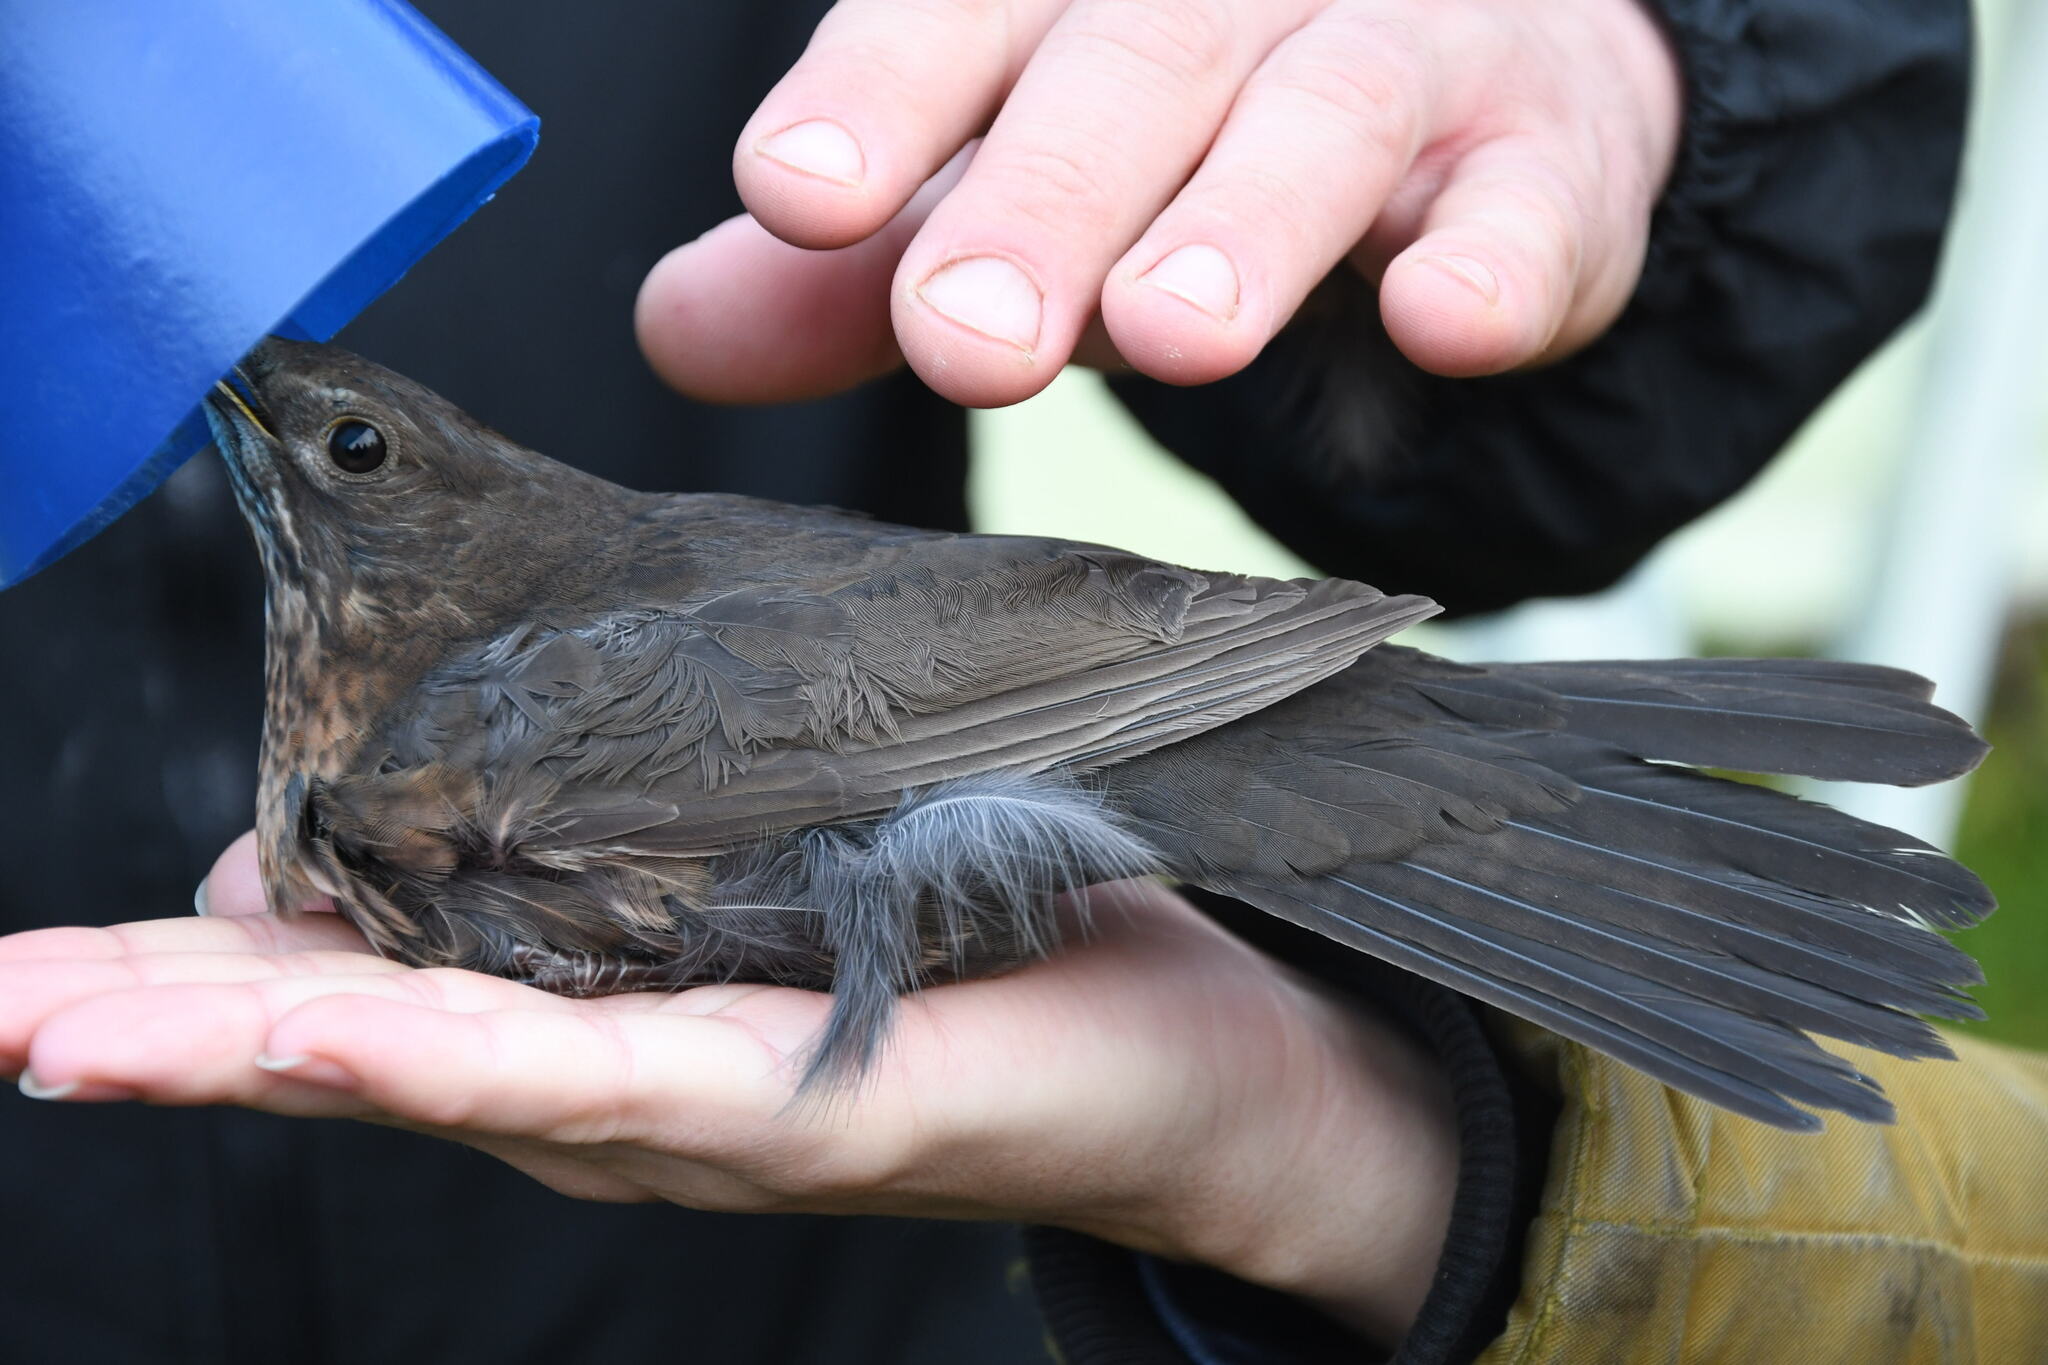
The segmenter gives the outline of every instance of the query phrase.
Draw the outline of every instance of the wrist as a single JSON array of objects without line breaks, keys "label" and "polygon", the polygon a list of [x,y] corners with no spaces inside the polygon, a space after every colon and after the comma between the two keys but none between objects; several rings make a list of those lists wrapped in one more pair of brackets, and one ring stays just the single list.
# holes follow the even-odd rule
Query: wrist
[{"label": "wrist", "polygon": [[1372,1341],[1392,1345],[1404,1336],[1430,1290],[1448,1226],[1459,1167],[1456,1116],[1448,1082],[1425,1051],[1382,1019],[1309,983],[1288,981],[1296,1031],[1242,1102],[1223,1138],[1206,1144],[1196,1172],[1184,1187],[1195,1194],[1179,1203],[1186,1216],[1167,1243],[1177,1255],[1222,1269],[1237,1278],[1304,1299]]},{"label": "wrist", "polygon": [[1604,39],[1617,76],[1634,93],[1633,106],[1639,115],[1617,133],[1636,140],[1636,154],[1647,171],[1652,193],[1660,193],[1674,166],[1683,127],[1686,85],[1679,59],[1652,0],[1583,0],[1589,16]]}]

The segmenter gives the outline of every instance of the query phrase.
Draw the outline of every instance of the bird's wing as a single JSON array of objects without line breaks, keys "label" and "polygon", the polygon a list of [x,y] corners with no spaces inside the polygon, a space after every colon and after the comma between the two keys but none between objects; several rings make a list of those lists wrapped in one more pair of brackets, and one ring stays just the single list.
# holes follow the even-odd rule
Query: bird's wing
[{"label": "bird's wing", "polygon": [[482,817],[532,856],[699,857],[784,830],[881,813],[914,788],[980,773],[1091,767],[1155,748],[1252,712],[1343,668],[1378,641],[1437,610],[1426,598],[1388,596],[1346,580],[1280,581],[1184,570],[1104,548],[1018,537],[896,536],[877,571],[754,583],[671,608],[649,607],[513,630],[434,671],[383,728],[384,764],[395,772],[436,764],[485,775]]},{"label": "bird's wing", "polygon": [[1977,1017],[1960,988],[1981,978],[1973,961],[1934,931],[1973,924],[1993,907],[1989,891],[1968,871],[1918,840],[1758,785],[1721,780],[1682,764],[1902,784],[1956,777],[1986,752],[1967,724],[1927,702],[1927,684],[1898,671],[1830,661],[1737,660],[1462,666],[1393,646],[1265,712],[1114,769],[1107,800],[1175,873],[1541,1024],[1739,1113],[1792,1128],[1819,1125],[1802,1103],[1876,1120],[1892,1112],[1876,1084],[1808,1037],[1832,1036],[1908,1058],[1949,1055],[1916,1013]]}]

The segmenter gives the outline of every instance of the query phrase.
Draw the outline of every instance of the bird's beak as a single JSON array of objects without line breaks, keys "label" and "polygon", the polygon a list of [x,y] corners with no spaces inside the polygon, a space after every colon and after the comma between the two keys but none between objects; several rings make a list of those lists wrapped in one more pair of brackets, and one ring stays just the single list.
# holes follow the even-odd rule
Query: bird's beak
[{"label": "bird's beak", "polygon": [[231,420],[236,413],[258,433],[273,442],[279,440],[266,418],[255,385],[246,371],[238,364],[227,377],[217,380],[208,397],[209,405]]}]

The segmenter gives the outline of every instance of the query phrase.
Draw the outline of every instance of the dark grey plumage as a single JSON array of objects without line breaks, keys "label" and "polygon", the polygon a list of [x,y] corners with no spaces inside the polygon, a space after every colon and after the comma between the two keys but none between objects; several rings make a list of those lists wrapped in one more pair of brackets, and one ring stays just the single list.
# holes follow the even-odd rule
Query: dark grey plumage
[{"label": "dark grey plumage", "polygon": [[[1882,1120],[1891,1110],[1874,1084],[1811,1040],[1833,1036],[1908,1057],[1946,1055],[1920,1014],[1968,1016],[1975,965],[1931,930],[1981,918],[1992,900],[1969,872],[1903,835],[1680,764],[1916,785],[1966,772],[1983,745],[1910,674],[1855,665],[1757,659],[1463,667],[1381,642],[1435,607],[1340,580],[1282,582],[1186,570],[1067,541],[928,533],[748,499],[631,494],[511,445],[411,383],[332,349],[268,343],[214,405],[215,428],[270,569],[271,687],[259,824],[267,884],[280,904],[325,892],[389,956],[500,973],[573,995],[741,978],[833,989],[836,1003],[805,1084],[849,1080],[874,1057],[898,994],[927,983],[999,970],[1055,948],[1054,896],[1094,881],[1157,871],[1213,888],[1546,1025],[1736,1111],[1795,1128],[1818,1122],[1801,1104]],[[372,471],[337,470],[323,444],[336,422],[374,422],[391,454]]]}]

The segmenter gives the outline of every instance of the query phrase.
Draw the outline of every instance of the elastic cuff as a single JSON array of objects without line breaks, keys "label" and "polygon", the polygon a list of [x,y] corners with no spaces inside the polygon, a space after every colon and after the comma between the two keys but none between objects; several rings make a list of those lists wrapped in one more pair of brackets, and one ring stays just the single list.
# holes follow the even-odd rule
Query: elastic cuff
[{"label": "elastic cuff", "polygon": [[1024,1228],[1024,1246],[1036,1299],[1061,1365],[1186,1365],[1188,1358],[1173,1340],[1148,1299],[1134,1252],[1083,1235],[1054,1228]]},{"label": "elastic cuff", "polygon": [[1765,76],[1757,64],[1762,55],[1748,25],[1737,17],[1744,5],[1700,5],[1689,0],[1643,0],[1671,46],[1683,80],[1682,124],[1671,175],[1654,211],[1642,276],[1634,299],[1654,309],[1683,293],[1683,272],[1717,241],[1711,209],[1746,194],[1757,140],[1757,106],[1769,100],[1756,83]]},{"label": "elastic cuff", "polygon": [[[1476,1008],[1460,995],[1232,902],[1191,893],[1191,898],[1260,949],[1387,1016],[1437,1057],[1452,1088],[1459,1124],[1459,1176],[1449,1227],[1433,1286],[1410,1332],[1392,1359],[1399,1365],[1452,1365],[1473,1359],[1499,1333],[1519,1285],[1520,1244],[1540,1194],[1554,1109],[1504,1067]],[[1158,1361],[1221,1365],[1304,1365],[1372,1359],[1370,1348],[1303,1302],[1233,1280],[1209,1269],[1151,1260],[1075,1233],[1031,1228],[1025,1240],[1041,1310],[1066,1365],[1130,1365]]]}]

